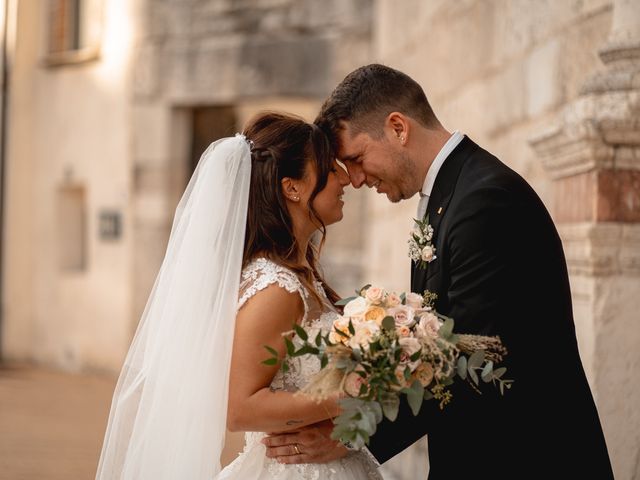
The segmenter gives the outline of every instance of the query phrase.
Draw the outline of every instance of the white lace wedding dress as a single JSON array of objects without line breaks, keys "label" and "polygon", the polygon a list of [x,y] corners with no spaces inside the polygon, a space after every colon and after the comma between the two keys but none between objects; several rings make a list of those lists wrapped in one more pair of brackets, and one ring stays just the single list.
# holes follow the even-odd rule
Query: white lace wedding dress
[{"label": "white lace wedding dress", "polygon": [[[352,452],[342,459],[330,463],[318,464],[285,465],[266,457],[264,445],[260,441],[266,434],[259,432],[246,432],[245,437],[245,446],[243,452],[217,476],[215,480],[265,480],[269,479],[286,480],[290,479],[337,480],[383,480],[376,465],[367,452]],[[308,292],[293,272],[267,259],[260,258],[248,265],[242,272],[240,288],[239,310],[253,295],[274,283],[292,293],[298,293],[302,298],[305,310],[301,325],[314,335],[318,330],[329,331],[337,314],[326,297],[319,283],[314,286],[325,304],[321,308],[313,307],[314,303]],[[270,384],[274,390],[296,391],[303,387],[311,376],[319,370],[319,360],[308,355],[290,360],[288,372],[283,374],[281,369]]]}]

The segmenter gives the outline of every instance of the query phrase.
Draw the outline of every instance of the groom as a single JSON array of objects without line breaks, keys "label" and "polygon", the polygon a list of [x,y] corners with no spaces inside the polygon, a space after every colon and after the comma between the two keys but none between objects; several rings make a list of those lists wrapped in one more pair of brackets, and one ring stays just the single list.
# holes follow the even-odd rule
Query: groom
[{"label": "groom", "polygon": [[[425,402],[417,418],[413,416],[405,403],[395,423],[384,420],[371,440],[369,450],[381,464],[428,433],[430,468],[429,479],[613,479],[603,432],[577,349],[568,276],[560,238],[544,205],[533,190],[520,176],[460,132],[449,133],[438,121],[421,87],[407,75],[388,67],[373,64],[359,68],[347,76],[326,101],[316,122],[331,136],[339,159],[347,166],[353,187],[369,186],[395,203],[420,194],[418,218],[428,218],[433,228],[436,257],[424,270],[414,263],[411,270],[411,291],[422,293],[426,289],[438,294],[437,311],[455,319],[456,332],[499,336],[509,351],[504,363],[508,369],[506,377],[516,381],[502,397],[496,388],[483,388],[481,396],[463,381],[452,386],[453,400],[441,411],[435,401]],[[328,440],[329,424],[308,427],[297,434],[269,437],[267,454],[289,463],[331,460],[345,454],[344,448]],[[289,456],[286,443],[296,445],[302,454]]]}]

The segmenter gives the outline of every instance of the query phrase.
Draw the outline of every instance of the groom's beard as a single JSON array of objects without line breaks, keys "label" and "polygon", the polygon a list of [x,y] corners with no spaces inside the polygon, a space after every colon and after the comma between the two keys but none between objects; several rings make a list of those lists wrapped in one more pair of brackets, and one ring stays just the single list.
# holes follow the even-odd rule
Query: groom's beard
[{"label": "groom's beard", "polygon": [[[414,163],[406,152],[390,151],[390,168],[385,178],[389,179],[388,184],[391,188],[386,193],[389,200],[394,204],[411,197],[421,189],[420,180],[415,173],[416,169]],[[385,184],[385,179],[381,181]]]}]

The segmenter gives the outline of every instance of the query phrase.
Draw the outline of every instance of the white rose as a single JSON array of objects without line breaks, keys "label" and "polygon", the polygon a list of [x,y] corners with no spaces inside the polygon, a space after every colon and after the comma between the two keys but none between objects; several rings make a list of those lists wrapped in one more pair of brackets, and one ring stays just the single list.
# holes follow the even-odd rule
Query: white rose
[{"label": "white rose", "polygon": [[415,293],[411,292],[411,293],[406,294],[406,304],[411,307],[415,309],[423,308],[422,307],[423,303],[424,299],[423,299],[422,295]]},{"label": "white rose", "polygon": [[361,348],[367,351],[372,338],[380,332],[380,328],[375,321],[364,321],[354,326],[355,328],[355,334],[348,340],[348,346],[352,348]]},{"label": "white rose", "polygon": [[414,310],[412,307],[405,305],[398,305],[398,306],[388,309],[388,314],[394,318],[396,326],[407,326],[409,327],[414,324]]},{"label": "white rose", "polygon": [[435,248],[431,246],[425,246],[422,250],[421,255],[421,259],[426,262],[428,262],[432,261],[435,257]]},{"label": "white rose", "polygon": [[367,303],[364,297],[358,297],[349,302],[344,308],[344,317],[363,317],[367,309]]},{"label": "white rose", "polygon": [[428,312],[421,315],[418,324],[416,328],[416,332],[418,336],[425,337],[437,338],[439,330],[442,324],[440,320],[432,313]]},{"label": "white rose", "polygon": [[400,358],[400,363],[404,365],[408,365],[412,372],[422,363],[420,358],[412,362],[409,358],[421,349],[421,344],[419,340],[413,337],[403,337],[398,340],[398,344],[402,347],[402,352]]},{"label": "white rose", "polygon": [[412,231],[412,235],[418,238],[419,242],[420,241],[424,240],[424,236],[422,230],[417,226],[415,227],[414,227]]},{"label": "white rose", "polygon": [[386,301],[386,305],[389,307],[393,307],[397,306],[401,304],[401,300],[399,296],[396,293],[392,292],[387,295]]},{"label": "white rose", "polygon": [[366,290],[365,297],[371,304],[380,304],[384,296],[384,292],[382,288],[371,286]]}]

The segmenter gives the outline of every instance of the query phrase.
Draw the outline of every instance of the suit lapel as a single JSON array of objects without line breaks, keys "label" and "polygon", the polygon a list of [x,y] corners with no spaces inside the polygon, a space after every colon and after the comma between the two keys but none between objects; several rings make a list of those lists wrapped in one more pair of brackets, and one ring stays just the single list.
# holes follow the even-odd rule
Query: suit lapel
[{"label": "suit lapel", "polygon": [[465,162],[478,146],[466,136],[463,139],[444,162],[437,175],[425,215],[429,217],[429,223],[434,229],[433,243],[436,247],[436,259],[428,265],[426,269],[416,267],[415,262],[412,262],[411,275],[412,292],[422,293],[426,288],[427,279],[434,275],[440,268],[440,259],[437,254],[442,240],[439,227],[443,218],[447,213],[449,203],[453,195],[459,174]]}]

